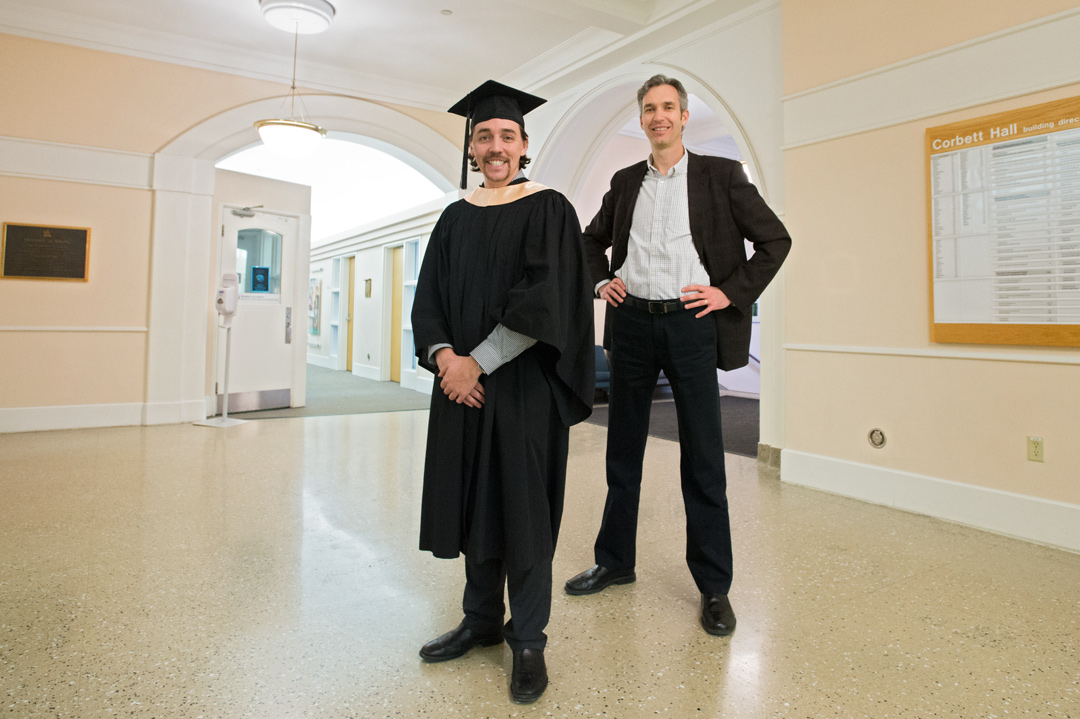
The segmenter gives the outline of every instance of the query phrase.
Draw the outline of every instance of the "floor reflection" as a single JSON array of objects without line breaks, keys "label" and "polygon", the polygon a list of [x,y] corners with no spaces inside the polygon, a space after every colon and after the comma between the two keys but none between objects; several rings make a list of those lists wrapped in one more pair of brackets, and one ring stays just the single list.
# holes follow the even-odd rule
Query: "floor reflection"
[{"label": "floor reflection", "polygon": [[556,591],[547,652],[552,684],[538,704],[522,708],[508,702],[509,649],[494,646],[445,664],[425,665],[417,657],[418,646],[460,621],[462,562],[437,560],[416,550],[427,412],[264,420],[225,430],[179,426],[0,435],[0,492],[6,507],[0,522],[0,679],[6,712],[17,717],[506,717],[533,714],[574,717],[736,717],[1080,715],[1076,662],[1080,632],[1080,557],[934,520],[784,484],[747,457],[727,456],[737,574],[731,597],[740,622],[733,638],[710,638],[696,623],[698,597],[683,559],[685,522],[678,487],[678,445],[651,438],[645,460],[637,582],[588,597],[568,597],[558,590],[563,580],[590,565],[604,498],[604,428],[582,424],[572,431],[566,509],[555,564]]}]

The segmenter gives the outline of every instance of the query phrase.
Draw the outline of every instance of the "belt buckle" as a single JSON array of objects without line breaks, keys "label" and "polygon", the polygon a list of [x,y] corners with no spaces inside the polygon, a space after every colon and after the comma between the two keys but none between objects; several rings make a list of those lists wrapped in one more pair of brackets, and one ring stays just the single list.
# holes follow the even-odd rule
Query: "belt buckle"
[{"label": "belt buckle", "polygon": [[648,301],[648,312],[654,314],[661,314],[666,313],[666,308],[664,302],[658,301]]}]

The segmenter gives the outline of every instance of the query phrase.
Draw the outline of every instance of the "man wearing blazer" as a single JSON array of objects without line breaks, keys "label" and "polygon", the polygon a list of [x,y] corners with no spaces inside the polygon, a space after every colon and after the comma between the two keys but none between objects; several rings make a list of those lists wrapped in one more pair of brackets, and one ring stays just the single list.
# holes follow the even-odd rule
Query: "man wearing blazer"
[{"label": "man wearing blazer", "polygon": [[[651,144],[650,158],[616,172],[599,211],[583,234],[596,294],[608,303],[604,338],[612,363],[606,464],[608,491],[601,527],[595,544],[595,566],[566,581],[566,593],[579,596],[635,581],[636,535],[642,468],[653,391],[661,369],[670,382],[677,410],[681,456],[681,482],[687,521],[686,562],[701,594],[700,621],[706,632],[723,637],[734,632],[736,617],[727,596],[732,582],[732,555],[716,369],[731,370],[747,365],[751,333],[751,307],[780,268],[792,244],[786,229],[750,183],[739,161],[689,154],[682,145],[682,130],[689,117],[686,91],[678,80],[657,74],[637,91],[641,126]],[[748,260],[743,238],[752,242],[755,252]]]}]

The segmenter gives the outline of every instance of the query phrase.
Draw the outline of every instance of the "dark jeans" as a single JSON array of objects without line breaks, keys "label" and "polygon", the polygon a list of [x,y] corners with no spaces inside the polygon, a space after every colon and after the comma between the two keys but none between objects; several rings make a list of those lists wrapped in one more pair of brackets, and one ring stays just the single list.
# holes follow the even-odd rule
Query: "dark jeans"
[{"label": "dark jeans", "polygon": [[537,561],[529,570],[507,573],[502,561],[497,559],[476,563],[465,556],[466,584],[463,600],[466,627],[474,631],[485,633],[495,630],[502,624],[505,612],[503,587],[505,582],[508,591],[512,618],[504,626],[504,638],[514,651],[527,648],[544,650],[548,636],[543,631],[550,618],[552,576],[551,561]]},{"label": "dark jeans", "polygon": [[606,461],[608,492],[601,528],[595,544],[595,563],[610,569],[631,569],[636,563],[636,536],[643,457],[647,439],[652,396],[661,369],[672,387],[677,412],[681,455],[681,485],[687,522],[686,561],[700,592],[727,594],[732,580],[732,555],[716,365],[716,326],[712,317],[696,318],[691,310],[656,315],[624,304],[609,313],[611,348],[611,381]]}]

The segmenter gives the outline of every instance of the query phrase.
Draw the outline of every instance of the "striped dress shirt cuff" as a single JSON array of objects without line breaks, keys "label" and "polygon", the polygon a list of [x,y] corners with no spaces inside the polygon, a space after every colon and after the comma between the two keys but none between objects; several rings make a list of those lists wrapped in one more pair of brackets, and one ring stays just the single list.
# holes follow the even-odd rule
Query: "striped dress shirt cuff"
[{"label": "striped dress shirt cuff", "polygon": [[[509,329],[499,324],[470,354],[477,362],[485,374],[490,374],[503,365],[512,360],[534,344],[536,340],[527,336]],[[434,363],[434,355],[440,349],[452,346],[446,343],[432,345],[428,349],[428,356]]]},{"label": "striped dress shirt cuff", "polygon": [[512,360],[536,343],[535,339],[509,329],[500,324],[469,354],[475,359],[486,374],[491,374],[504,364]]}]

